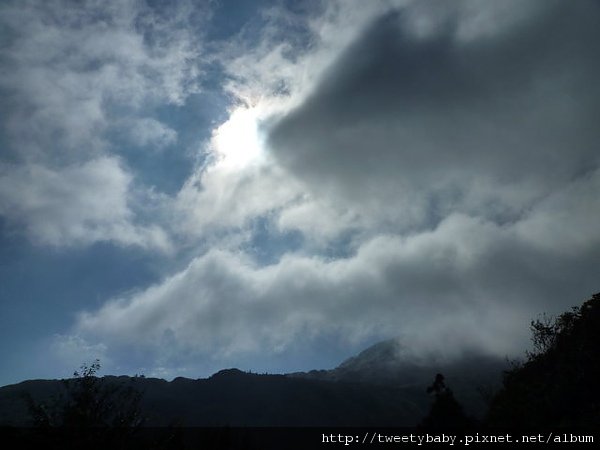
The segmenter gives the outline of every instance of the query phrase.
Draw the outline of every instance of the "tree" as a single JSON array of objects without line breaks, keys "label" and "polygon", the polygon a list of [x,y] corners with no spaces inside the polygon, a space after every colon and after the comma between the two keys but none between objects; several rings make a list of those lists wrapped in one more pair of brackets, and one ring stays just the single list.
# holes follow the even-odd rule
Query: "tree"
[{"label": "tree", "polygon": [[130,384],[126,385],[116,380],[106,380],[96,376],[101,366],[97,359],[90,365],[83,364],[80,369],[75,371],[71,379],[63,380],[63,391],[48,402],[37,402],[29,395],[25,396],[34,426],[43,428],[58,427],[75,427],[79,428],[104,427],[137,428],[144,422],[140,407],[142,393]]},{"label": "tree", "polygon": [[466,428],[474,424],[465,414],[462,407],[455,398],[452,391],[446,386],[444,376],[438,372],[435,378],[433,384],[427,388],[427,393],[435,395],[429,414],[422,420],[421,427],[431,429],[456,428]]},{"label": "tree", "polygon": [[100,368],[100,360],[95,360],[91,365],[84,364],[73,373],[73,378],[62,381],[62,391],[45,401],[35,401],[31,395],[25,393],[25,397],[34,428],[24,436],[28,439],[28,447],[40,447],[48,450],[53,448],[68,449],[121,449],[154,448],[139,438],[137,431],[144,421],[140,406],[142,394],[134,385],[137,376],[127,381],[111,378],[100,378],[96,376]]},{"label": "tree", "polygon": [[493,399],[487,420],[490,425],[499,426],[546,427],[575,426],[592,426],[600,423],[600,349],[600,294],[596,294],[580,307],[575,307],[557,317],[543,316],[539,319],[531,322],[533,350],[526,353],[526,360],[521,363],[515,363],[513,368],[504,374],[503,387]]}]

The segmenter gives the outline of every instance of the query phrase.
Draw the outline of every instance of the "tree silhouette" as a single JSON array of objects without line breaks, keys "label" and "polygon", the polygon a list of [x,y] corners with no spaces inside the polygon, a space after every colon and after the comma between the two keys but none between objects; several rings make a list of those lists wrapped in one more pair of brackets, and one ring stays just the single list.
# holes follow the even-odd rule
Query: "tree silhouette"
[{"label": "tree silhouette", "polygon": [[474,424],[465,414],[462,407],[455,398],[451,390],[446,386],[444,376],[439,372],[435,378],[433,384],[427,388],[427,393],[434,395],[434,399],[429,413],[422,421],[420,426],[424,428],[433,429],[456,428],[466,428]]},{"label": "tree silhouette", "polygon": [[101,366],[99,360],[95,360],[91,365],[83,364],[80,369],[74,372],[72,379],[63,380],[63,389],[61,393],[46,402],[36,402],[29,394],[25,397],[34,426],[43,428],[58,427],[75,427],[79,428],[106,427],[136,428],[143,424],[143,418],[140,408],[142,393],[130,384],[126,385],[115,380],[105,380],[96,376]]},{"label": "tree silhouette", "polygon": [[47,450],[54,448],[67,449],[104,449],[108,447],[115,449],[153,448],[140,446],[143,442],[138,439],[137,431],[144,421],[140,406],[142,393],[132,385],[137,377],[131,378],[129,382],[113,378],[98,378],[97,374],[101,367],[99,359],[89,365],[85,364],[73,373],[73,378],[62,380],[62,390],[48,400],[35,401],[31,395],[25,393],[25,398],[34,427],[29,437],[29,446],[41,447]]},{"label": "tree silhouette", "polygon": [[487,421],[490,425],[499,426],[542,427],[577,426],[592,426],[600,423],[600,349],[600,294],[596,294],[582,305],[562,314],[555,318],[545,316],[531,323],[533,350],[527,353],[524,363],[515,363],[513,368],[504,374],[503,387],[495,397],[490,408]]}]

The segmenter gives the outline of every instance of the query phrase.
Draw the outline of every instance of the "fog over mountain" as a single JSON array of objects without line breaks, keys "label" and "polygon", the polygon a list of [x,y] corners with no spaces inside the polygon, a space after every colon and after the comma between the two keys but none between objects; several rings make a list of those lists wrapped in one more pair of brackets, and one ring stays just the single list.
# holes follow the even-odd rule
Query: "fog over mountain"
[{"label": "fog over mountain", "polygon": [[[304,436],[314,436],[315,430],[302,427],[396,427],[410,427],[418,433],[443,430],[468,431],[510,427],[530,433],[536,429],[558,428],[596,431],[600,411],[598,401],[600,390],[596,381],[600,371],[597,345],[600,319],[600,292],[582,304],[551,318],[547,316],[531,322],[533,348],[519,360],[502,361],[483,355],[470,354],[461,358],[408,358],[405,345],[396,339],[379,342],[345,361],[333,370],[316,370],[283,375],[255,374],[234,368],[221,370],[206,379],[177,378],[170,382],[156,378],[116,376],[97,377],[101,366],[98,361],[82,367],[66,380],[30,380],[0,388],[0,425],[5,437],[46,441],[53,435],[52,443],[88,442],[99,448],[108,438],[123,445],[124,439],[141,444],[182,435],[199,426],[189,437],[206,439],[220,436],[231,427],[237,427],[234,434],[263,439],[290,438],[292,430],[304,430]],[[558,442],[571,440],[558,434]],[[246,427],[263,427],[260,433]],[[354,433],[359,428],[346,428]]]}]

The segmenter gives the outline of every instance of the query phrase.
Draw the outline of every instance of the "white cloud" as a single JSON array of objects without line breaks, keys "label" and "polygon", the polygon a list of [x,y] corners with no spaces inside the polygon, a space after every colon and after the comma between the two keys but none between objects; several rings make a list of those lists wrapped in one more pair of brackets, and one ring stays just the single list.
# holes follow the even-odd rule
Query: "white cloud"
[{"label": "white cloud", "polygon": [[519,235],[528,242],[558,256],[568,256],[576,259],[582,255],[596,250],[600,244],[600,233],[598,225],[600,221],[600,168],[576,179],[571,183],[551,194],[542,201],[521,221],[516,225]]},{"label": "white cloud", "polygon": [[141,118],[137,119],[132,119],[124,122],[122,126],[125,128],[126,132],[129,136],[130,142],[137,146],[160,150],[168,146],[175,144],[177,140],[177,132],[165,124],[153,118]]},{"label": "white cloud", "polygon": [[199,41],[190,34],[190,27],[182,25],[185,17],[162,17],[141,3],[132,1],[100,2],[89,1],[78,3],[55,1],[51,2],[9,3],[3,6],[5,24],[11,35],[10,44],[2,48],[2,55],[10,68],[0,76],[0,86],[11,94],[12,108],[9,130],[20,152],[48,153],[50,148],[80,152],[105,147],[103,132],[114,119],[115,108],[136,110],[157,101],[181,104],[187,95],[198,90],[197,83],[199,56]]},{"label": "white cloud", "polygon": [[112,241],[120,245],[135,245],[166,250],[170,247],[169,239],[161,229],[155,226],[135,226],[133,214],[127,202],[132,177],[122,167],[117,158],[101,157],[82,164],[75,164],[57,169],[50,168],[35,164],[14,166],[6,165],[0,166],[0,213],[16,225],[24,228],[26,232],[33,240],[43,244],[55,246],[70,246],[85,245],[100,241]]},{"label": "white cloud", "polygon": [[[230,361],[241,354],[268,355],[284,351],[299,341],[309,344],[326,335],[336,335],[350,342],[400,335],[415,353],[430,352],[451,354],[468,349],[478,349],[502,356],[519,352],[528,340],[527,324],[542,310],[559,311],[590,294],[594,280],[572,265],[571,259],[540,248],[520,234],[520,225],[503,226],[462,215],[451,215],[432,231],[419,233],[409,237],[381,236],[366,242],[350,258],[333,260],[288,254],[274,265],[260,267],[241,254],[214,250],[194,260],[185,270],[142,292],[111,301],[97,311],[85,313],[78,320],[76,331],[91,340],[98,339],[118,353],[129,348],[143,348],[164,361],[184,354]],[[559,209],[546,218],[553,226],[553,232],[543,236],[547,245],[562,238],[561,228],[570,225]],[[587,264],[599,255],[600,249],[597,244],[584,259]]]},{"label": "white cloud", "polygon": [[2,184],[0,213],[11,223],[18,224],[35,242],[53,245],[85,245],[100,241],[165,249],[169,240],[160,225],[139,226],[138,212],[157,207],[139,201],[137,193],[143,191],[145,200],[153,198],[151,188],[137,185],[136,168],[118,163],[115,155],[128,150],[113,145],[114,134],[125,126],[128,139],[136,145],[158,149],[174,144],[177,138],[176,131],[151,116],[158,105],[182,105],[188,96],[199,91],[202,40],[196,30],[200,23],[199,8],[186,1],[157,5],[130,0],[72,2],[54,1],[4,2],[0,8],[0,24],[6,39],[0,51],[4,69],[0,74],[0,89],[3,94],[2,116],[4,120]]},{"label": "white cloud", "polygon": [[[93,344],[88,343],[82,337],[71,335],[55,335],[50,345],[50,351],[53,357],[59,360],[62,367],[66,367],[69,370],[76,370],[83,364],[91,365],[98,358],[101,362],[102,366],[106,368],[111,365],[111,361],[107,353],[107,349],[105,345],[101,343]],[[71,377],[73,372],[64,375]]]},{"label": "white cloud", "polygon": [[249,219],[266,214],[270,211],[278,209],[293,199],[297,192],[284,173],[275,166],[252,167],[236,172],[234,176],[219,166],[207,169],[201,174],[190,178],[178,195],[176,206],[181,218],[180,229],[191,235],[202,235],[222,229],[236,229],[243,228]]},{"label": "white cloud", "polygon": [[[363,2],[359,0],[334,0],[318,3],[314,11],[309,11],[305,14],[295,14],[284,8],[274,6],[262,13],[266,24],[261,30],[258,42],[253,39],[246,39],[246,32],[242,29],[237,38],[231,41],[223,50],[219,56],[229,77],[224,87],[237,98],[249,105],[266,104],[275,111],[285,110],[298,104],[311,92],[323,73],[343,48],[353,41],[375,17],[394,7],[408,3],[404,0]],[[300,30],[307,35],[300,39],[293,30]]]},{"label": "white cloud", "polygon": [[239,107],[232,111],[229,119],[214,130],[210,141],[207,145],[208,163],[198,169],[186,182],[178,194],[173,206],[178,222],[174,227],[184,235],[207,238],[213,234],[217,235],[231,230],[242,231],[251,219],[278,211],[283,207],[301,195],[298,185],[288,174],[272,161],[265,149],[264,142],[264,134],[261,127],[264,112],[257,108]]}]

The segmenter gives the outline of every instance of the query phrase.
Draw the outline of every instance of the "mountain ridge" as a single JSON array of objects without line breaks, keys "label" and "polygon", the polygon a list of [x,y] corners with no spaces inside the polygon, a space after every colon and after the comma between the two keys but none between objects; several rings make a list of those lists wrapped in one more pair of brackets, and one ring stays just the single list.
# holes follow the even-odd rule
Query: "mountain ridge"
[{"label": "mountain ridge", "polygon": [[[399,357],[400,341],[393,339],[380,342],[349,358],[333,369],[283,374],[256,374],[233,368],[223,369],[206,378],[197,379],[178,377],[170,381],[158,378],[135,377],[107,375],[100,379],[104,385],[133,386],[143,394],[141,407],[147,419],[146,425],[163,426],[175,423],[193,426],[411,426],[417,425],[429,408],[431,400],[425,391],[437,372],[447,370],[449,382],[469,413],[476,416],[481,415],[485,407],[476,383],[494,385],[500,381],[502,366],[497,360],[489,360],[489,370],[480,370],[485,365],[481,356],[445,365],[421,365]],[[0,388],[0,425],[21,426],[26,425],[28,412],[21,396],[27,392],[36,402],[47,402],[60,393],[64,383],[60,380],[28,380]],[[461,379],[467,365],[478,368],[470,380]]]}]

